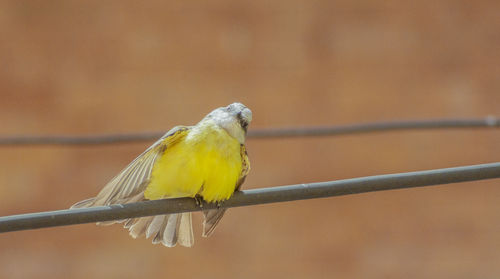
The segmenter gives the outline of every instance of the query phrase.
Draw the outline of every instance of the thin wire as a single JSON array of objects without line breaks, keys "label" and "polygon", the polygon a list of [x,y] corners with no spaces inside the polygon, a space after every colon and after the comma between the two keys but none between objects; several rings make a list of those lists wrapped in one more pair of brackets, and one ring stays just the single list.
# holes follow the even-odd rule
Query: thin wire
[{"label": "thin wire", "polygon": [[[473,128],[496,128],[500,127],[500,119],[493,116],[477,119],[445,119],[423,120],[417,120],[386,122],[377,122],[361,124],[334,126],[327,126],[284,128],[253,129],[248,132],[248,138],[271,138],[294,137],[346,135],[346,134],[378,132],[397,130],[434,129],[450,129]],[[0,145],[86,145],[109,144],[131,142],[152,141],[162,136],[166,132],[145,132],[141,133],[115,134],[83,136],[13,136],[0,138]]]},{"label": "thin wire", "polygon": [[[233,197],[219,206],[224,208],[300,200],[355,194],[377,191],[436,185],[496,178],[500,178],[500,162],[495,163],[403,173],[373,176],[325,182],[293,185],[277,187],[248,190],[235,193]],[[120,205],[102,206],[98,207],[55,211],[0,217],[0,232],[7,232],[42,228],[69,225],[98,222],[173,213],[198,211],[201,209],[192,198],[177,198],[171,199],[148,201]],[[217,205],[204,203],[202,209],[215,209]]]}]

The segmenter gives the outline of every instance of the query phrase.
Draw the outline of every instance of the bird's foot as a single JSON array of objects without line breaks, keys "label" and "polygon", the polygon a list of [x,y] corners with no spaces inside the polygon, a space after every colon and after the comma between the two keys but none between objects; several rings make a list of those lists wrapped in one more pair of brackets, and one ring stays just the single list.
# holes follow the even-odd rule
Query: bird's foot
[{"label": "bird's foot", "polygon": [[203,198],[201,196],[197,195],[194,198],[197,205],[201,208],[203,208]]}]

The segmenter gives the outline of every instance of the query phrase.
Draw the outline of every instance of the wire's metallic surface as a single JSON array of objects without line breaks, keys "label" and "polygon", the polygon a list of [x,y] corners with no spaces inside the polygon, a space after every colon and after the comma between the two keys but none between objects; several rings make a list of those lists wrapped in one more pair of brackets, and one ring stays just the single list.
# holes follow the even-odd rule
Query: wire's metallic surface
[{"label": "wire's metallic surface", "polygon": [[164,132],[145,132],[141,133],[119,134],[88,135],[82,136],[66,136],[62,135],[56,136],[13,136],[0,138],[0,145],[87,145],[110,144],[130,142],[134,142],[151,141],[159,138],[165,134]]},{"label": "wire's metallic surface", "polygon": [[377,122],[361,124],[357,124],[338,126],[307,127],[264,129],[249,131],[248,137],[255,138],[267,138],[290,137],[315,136],[323,136],[340,135],[360,133],[379,132],[397,130],[435,129],[480,128],[500,128],[500,118],[489,116],[482,119],[450,119],[395,121],[393,122]]},{"label": "wire's metallic surface", "polygon": [[[363,193],[367,192],[418,187],[496,178],[500,178],[500,162],[495,163],[413,172],[374,176],[333,181],[248,190],[235,193],[233,197],[220,205],[220,207],[234,207],[327,197]],[[0,232],[6,232],[67,225],[89,223],[119,219],[182,212],[198,211],[201,209],[192,198],[178,198],[174,199],[158,200],[110,206],[46,212],[0,217]],[[204,204],[202,209],[212,209],[218,206],[213,204]]]},{"label": "wire's metallic surface", "polygon": [[[272,138],[289,137],[320,136],[341,135],[358,133],[377,132],[396,130],[429,129],[485,128],[500,128],[500,118],[490,116],[479,119],[446,119],[424,120],[418,120],[387,122],[375,122],[371,123],[336,126],[303,127],[291,128],[280,128],[254,129],[248,132],[247,138]],[[16,136],[0,138],[0,145],[87,145],[106,144],[130,142],[150,141],[161,137],[165,132],[146,132],[142,133],[119,134],[84,136]]]}]

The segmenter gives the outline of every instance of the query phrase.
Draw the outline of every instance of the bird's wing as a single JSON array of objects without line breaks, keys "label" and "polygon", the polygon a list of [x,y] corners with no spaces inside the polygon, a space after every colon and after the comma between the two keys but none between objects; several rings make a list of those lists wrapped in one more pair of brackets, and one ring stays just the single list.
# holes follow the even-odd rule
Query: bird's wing
[{"label": "bird's wing", "polygon": [[242,171],[239,178],[238,182],[236,186],[236,191],[238,191],[243,183],[244,183],[245,179],[248,174],[250,170],[250,163],[248,157],[248,156],[245,145],[242,144],[240,150],[240,152],[242,160]]},{"label": "bird's wing", "polygon": [[77,208],[106,205],[127,203],[139,201],[144,199],[144,192],[149,182],[153,167],[157,159],[161,157],[165,150],[186,136],[188,131],[192,127],[178,126],[172,129],[145,151],[135,159],[103,188],[96,197],[81,201],[73,205],[71,208]]},{"label": "bird's wing", "polygon": [[[204,217],[203,228],[203,236],[206,237],[210,236],[214,231],[219,222],[223,216],[227,208],[218,208],[220,209],[204,210],[203,213]],[[241,144],[240,149],[240,153],[242,161],[242,170],[235,188],[235,192],[239,190],[250,170],[250,164],[245,146],[244,144]]]}]

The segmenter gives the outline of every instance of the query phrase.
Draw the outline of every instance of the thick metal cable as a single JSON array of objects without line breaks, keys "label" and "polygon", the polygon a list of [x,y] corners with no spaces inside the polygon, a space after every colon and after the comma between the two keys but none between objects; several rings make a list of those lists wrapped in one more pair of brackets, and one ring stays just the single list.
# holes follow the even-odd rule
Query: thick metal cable
[{"label": "thick metal cable", "polygon": [[[373,176],[326,182],[302,184],[268,188],[247,190],[235,193],[233,197],[219,206],[226,208],[280,202],[329,197],[378,191],[445,184],[496,178],[500,178],[500,162],[495,163],[403,173]],[[172,199],[149,201],[119,205],[103,206],[99,207],[46,212],[0,217],[0,232],[5,232],[97,222],[172,213],[199,211],[200,207],[190,198]],[[213,204],[203,204],[203,209],[211,209],[217,206]]]},{"label": "thick metal cable", "polygon": [[[417,120],[386,122],[378,122],[359,124],[336,126],[328,126],[306,127],[284,128],[251,129],[248,133],[248,138],[275,138],[290,137],[321,136],[342,135],[358,133],[379,132],[397,130],[434,129],[492,128],[500,128],[500,119],[492,116],[478,119],[445,119],[423,120]],[[20,145],[85,145],[108,144],[130,142],[151,141],[159,138],[166,132],[145,132],[143,133],[117,134],[82,136],[18,136],[0,137],[0,145],[9,145],[13,146]]]}]

